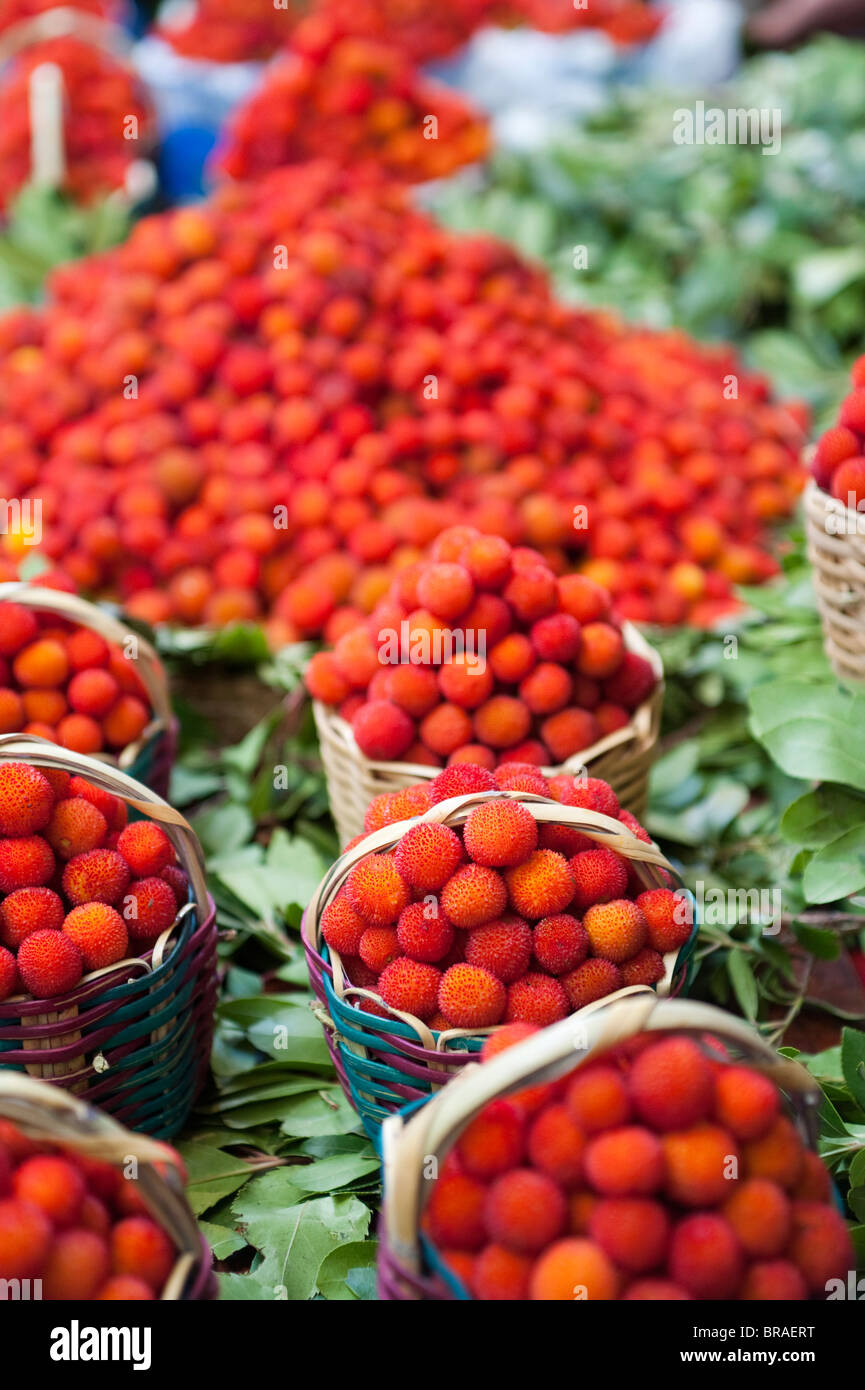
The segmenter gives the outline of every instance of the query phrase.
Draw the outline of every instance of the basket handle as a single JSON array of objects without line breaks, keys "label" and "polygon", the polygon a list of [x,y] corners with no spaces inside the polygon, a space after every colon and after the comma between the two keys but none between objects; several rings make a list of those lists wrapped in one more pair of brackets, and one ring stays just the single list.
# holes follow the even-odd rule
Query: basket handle
[{"label": "basket handle", "polygon": [[748,1023],[700,1001],[660,999],[648,986],[635,986],[592,1004],[478,1066],[469,1066],[405,1124],[395,1115],[384,1122],[382,1142],[390,1194],[387,1201],[387,1231],[401,1258],[417,1265],[416,1233],[421,1204],[423,1159],[440,1153],[478,1110],[494,1098],[521,1090],[525,1085],[554,1080],[586,1062],[594,1053],[603,1052],[641,1031],[670,1030],[707,1033],[736,1045],[804,1105],[817,1106],[821,1096],[820,1086],[801,1064],[782,1058]]},{"label": "basket handle", "polygon": [[7,581],[0,584],[0,601],[16,602],[42,612],[52,613],[77,623],[95,632],[111,644],[122,647],[129,638],[134,638],[140,654],[140,675],[148,694],[156,720],[164,726],[171,722],[172,710],[164,668],[156,651],[150,642],[104,609],[74,594],[44,587],[25,581]]},{"label": "basket handle", "polygon": [[68,771],[81,776],[102,790],[117,796],[130,806],[161,825],[171,840],[190,879],[196,903],[197,923],[202,924],[207,916],[208,902],[203,851],[194,831],[186,819],[155,792],[113,766],[90,756],[62,748],[40,737],[15,733],[0,736],[0,762],[25,761],[35,766]]}]

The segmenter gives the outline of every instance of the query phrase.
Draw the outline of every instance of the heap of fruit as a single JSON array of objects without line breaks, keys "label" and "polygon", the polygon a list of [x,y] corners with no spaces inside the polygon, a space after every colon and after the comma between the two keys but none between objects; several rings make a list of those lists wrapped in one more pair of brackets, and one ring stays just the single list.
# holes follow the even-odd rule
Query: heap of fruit
[{"label": "heap of fruit", "polygon": [[142,155],[150,136],[150,111],[133,72],[107,52],[74,38],[65,37],[32,44],[13,59],[0,84],[0,208],[6,205],[31,177],[30,81],[34,70],[43,64],[55,64],[62,70],[64,89],[64,112],[63,127],[65,175],[61,189],[78,202],[87,203],[124,187],[130,165]]},{"label": "heap of fruit", "polygon": [[[0,33],[20,23],[26,23],[49,10],[58,8],[58,0],[0,0]],[[114,0],[74,0],[74,10],[108,20],[119,21],[124,6]]]},{"label": "heap of fruit", "polygon": [[[829,1175],[818,1156],[805,1148],[773,1082],[758,1072],[727,1060],[717,1044],[702,1048],[687,1037],[644,1035],[581,1067],[561,1082],[536,1085],[508,1098],[493,1101],[466,1127],[445,1159],[425,1210],[425,1230],[453,1274],[478,1300],[801,1300],[827,1298],[830,1280],[844,1279],[856,1263],[847,1226],[833,1205]],[[524,1025],[503,1030],[484,1046],[488,1055],[516,1043],[533,1031]]]},{"label": "heap of fruit", "polygon": [[247,178],[284,165],[328,154],[357,166],[367,160],[396,177],[414,181],[444,177],[463,165],[486,156],[488,144],[487,124],[456,93],[423,77],[399,49],[377,40],[340,36],[334,25],[326,37],[316,20],[299,26],[288,52],[268,70],[260,87],[234,117],[219,166],[233,178]]},{"label": "heap of fruit", "polygon": [[[381,1002],[364,998],[363,1010],[387,1018],[391,1009],[415,1016],[434,1030],[478,1030],[513,1021],[545,1026],[627,985],[657,983],[664,974],[663,954],[677,950],[690,938],[691,920],[687,899],[665,887],[644,891],[624,857],[567,826],[539,825],[519,799],[501,797],[476,806],[460,830],[421,820],[407,829],[392,852],[369,854],[351,870],[343,887],[322,914],[321,929],[328,946],[338,953],[350,984],[373,991]],[[604,781],[558,776],[549,782],[530,764],[504,764],[494,774],[467,762],[445,769],[430,783],[375,798],[368,810],[365,833],[424,813],[430,806],[467,793],[508,790],[534,794],[608,815],[645,842],[649,837]]]},{"label": "heap of fruit", "polygon": [[38,1296],[47,1301],[141,1301],[158,1299],[178,1257],[170,1237],[154,1219],[136,1189],[135,1182],[110,1164],[33,1140],[10,1121],[0,1117],[0,1280],[42,1281]]},{"label": "heap of fruit", "polygon": [[[494,239],[452,235],[409,206],[404,190],[329,162],[309,162],[246,184],[225,184],[205,203],[140,220],[122,247],[53,272],[46,306],[0,317],[0,496],[41,499],[44,552],[83,592],[116,597],[144,621],[222,626],[233,620],[265,618],[275,644],[320,633],[343,605],[369,614],[390,586],[394,569],[416,559],[443,528],[457,521],[538,549],[559,574],[589,548],[588,573],[612,592],[618,613],[637,619],[709,623],[731,607],[733,582],[760,580],[777,568],[764,549],[768,521],[791,510],[801,482],[801,425],[728,350],[701,347],[679,334],[656,335],[556,304],[545,276]],[[730,373],[738,379],[736,398],[725,398]],[[16,577],[11,557],[1,577]]]},{"label": "heap of fruit", "polygon": [[148,695],[131,661],[119,647],[108,644],[99,634],[49,613],[39,613],[18,603],[0,601],[0,734],[22,732],[46,738],[76,752],[91,754],[107,749],[116,753],[137,741],[152,718]]},{"label": "heap of fruit", "polygon": [[41,771],[20,761],[0,765],[0,1001],[23,991],[39,1000],[69,994],[86,974],[147,951],[164,931],[171,927],[188,896],[188,885],[169,838],[159,826],[145,819],[127,824],[126,803],[77,777],[58,770]]},{"label": "heap of fruit", "polygon": [[826,430],[817,442],[811,467],[813,476],[819,487],[853,510],[857,510],[865,500],[865,355],[853,365],[851,376],[852,390],[841,403],[837,425]]},{"label": "heap of fruit", "polygon": [[495,7],[501,23],[524,23],[542,31],[554,33],[566,32],[576,28],[590,28],[600,30],[618,44],[627,45],[646,42],[654,36],[663,24],[663,14],[657,9],[652,9],[641,0],[591,0],[581,7],[572,0],[509,0]]},{"label": "heap of fruit", "polygon": [[537,550],[511,547],[504,539],[459,526],[445,530],[433,544],[430,558],[400,570],[389,591],[366,620],[357,613],[331,650],[313,655],[304,679],[311,694],[337,709],[350,723],[360,751],[370,759],[431,764],[474,762],[493,769],[497,762],[529,762],[540,766],[559,765],[628,723],[633,710],[649,697],[657,679],[647,659],[627,651],[606,591],[582,574],[557,577]]},{"label": "heap of fruit", "polygon": [[193,5],[185,7],[157,26],[156,32],[179,54],[187,57],[221,63],[261,60],[271,57],[289,38],[301,7],[297,0],[211,0],[196,0]]}]

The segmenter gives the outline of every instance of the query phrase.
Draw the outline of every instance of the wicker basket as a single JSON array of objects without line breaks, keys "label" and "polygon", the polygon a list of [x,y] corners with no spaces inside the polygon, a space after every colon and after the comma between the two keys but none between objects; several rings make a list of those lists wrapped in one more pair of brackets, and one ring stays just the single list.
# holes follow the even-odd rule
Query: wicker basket
[{"label": "wicker basket", "polygon": [[163,1301],[201,1301],[216,1298],[216,1281],[212,1269],[212,1252],[200,1233],[184,1193],[183,1180],[175,1150],[148,1137],[133,1134],[107,1116],[68,1094],[39,1081],[8,1072],[0,1072],[0,1117],[12,1121],[23,1133],[40,1143],[55,1144],[68,1151],[121,1168],[133,1157],[137,1162],[136,1180],[142,1197],[156,1221],[171,1238],[180,1254],[160,1296]]},{"label": "wicker basket", "polygon": [[0,1072],[9,1068],[48,1080],[81,1095],[130,1127],[166,1139],[180,1131],[207,1076],[217,990],[215,907],[206,890],[201,848],[194,833],[182,816],[153,792],[107,764],[30,736],[0,736],[0,762],[16,760],[81,775],[96,786],[122,799],[130,808],[160,824],[172,840],[190,882],[190,901],[180,911],[174,924],[143,954],[87,974],[71,993],[45,1001],[18,995],[0,1002]]},{"label": "wicker basket", "polygon": [[[362,844],[342,855],[322,881],[303,918],[302,933],[312,986],[334,1064],[345,1093],[360,1114],[369,1135],[376,1140],[383,1120],[411,1101],[427,1097],[471,1061],[487,1034],[497,1031],[497,1026],[473,1032],[461,1029],[435,1032],[415,1016],[390,1009],[391,1019],[364,1012],[358,1005],[363,998],[384,1004],[374,991],[349,984],[338,953],[327,946],[320,934],[321,915],[353,869],[366,855],[392,850],[410,825],[423,821],[461,827],[476,806],[486,801],[507,798],[523,803],[539,823],[568,825],[628,859],[647,889],[667,885],[667,874],[677,878],[676,871],[655,845],[642,842],[621,823],[600,813],[567,806],[525,793],[496,791],[452,798],[437,804],[421,817],[392,824],[366,837]],[[695,921],[690,940],[679,952],[671,952],[665,959],[666,974],[656,989],[662,994],[681,991],[687,983],[696,925]]]},{"label": "wicker basket", "polygon": [[826,654],[839,680],[856,683],[865,682],[865,517],[823,491],[813,479],[805,489],[804,502],[808,556],[814,568],[813,582],[822,623]]},{"label": "wicker basket", "polygon": [[[648,781],[659,731],[664,694],[663,667],[659,656],[633,625],[625,623],[622,630],[627,650],[650,661],[658,681],[650,697],[634,713],[628,724],[577,754],[560,766],[540,768],[545,776],[584,771],[609,783],[625,806],[640,818],[645,809],[648,796]],[[380,793],[393,791],[434,778],[440,768],[402,762],[379,762],[369,760],[360,752],[349,724],[330,707],[313,700],[313,709],[333,817],[343,846],[363,830],[364,815],[371,800]]]},{"label": "wicker basket", "polygon": [[177,749],[178,724],[172,710],[167,676],[156,651],[148,641],[102,608],[75,595],[24,582],[0,582],[0,602],[7,601],[72,622],[95,632],[110,644],[123,648],[128,641],[135,641],[137,672],[150,700],[152,718],[138,740],[124,748],[118,755],[96,754],[99,760],[117,766],[164,797],[168,795],[169,780]]},{"label": "wicker basket", "polygon": [[787,1097],[804,1140],[816,1148],[817,1112],[823,1097],[819,1086],[802,1065],[779,1056],[748,1023],[713,1006],[689,1000],[662,999],[644,986],[636,986],[617,997],[601,1001],[513,1047],[477,1067],[467,1068],[459,1079],[426,1105],[410,1107],[386,1121],[382,1131],[384,1178],[383,1230],[379,1231],[379,1298],[383,1300],[468,1299],[469,1293],[443,1264],[420,1231],[420,1217],[432,1184],[428,1180],[430,1157],[443,1157],[468,1122],[493,1098],[518,1092],[527,1086],[560,1078],[616,1044],[644,1031],[676,1031],[709,1038],[773,1078]]}]

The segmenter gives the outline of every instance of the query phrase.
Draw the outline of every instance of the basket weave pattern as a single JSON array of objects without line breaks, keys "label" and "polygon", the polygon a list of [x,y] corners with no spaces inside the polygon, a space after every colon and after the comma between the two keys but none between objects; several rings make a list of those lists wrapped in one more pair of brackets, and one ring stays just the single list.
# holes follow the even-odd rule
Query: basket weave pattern
[{"label": "basket weave pattern", "polygon": [[[350,727],[333,709],[313,700],[313,710],[332,811],[342,846],[362,832],[365,812],[371,800],[380,793],[390,792],[434,778],[440,769],[421,764],[370,761],[360,752]],[[589,774],[609,782],[622,803],[639,818],[647,804],[649,774],[659,733],[663,698],[663,668],[659,655],[632,625],[622,625],[626,648],[650,661],[658,681],[649,699],[637,709],[626,726],[579,753],[560,766],[539,769],[548,777],[588,769]]]},{"label": "basket weave pattern", "polygon": [[[517,792],[488,792],[451,798],[432,807],[424,816],[390,825],[366,837],[362,843],[340,857],[323,880],[305,914],[302,931],[311,983],[333,1062],[346,1095],[358,1111],[370,1136],[376,1138],[383,1120],[410,1102],[428,1097],[470,1062],[494,1027],[475,1032],[459,1029],[436,1033],[414,1016],[390,1010],[390,1019],[364,1012],[358,1005],[362,999],[382,1000],[371,990],[352,986],[345,976],[340,956],[325,944],[320,933],[321,914],[335,896],[355,865],[369,853],[386,853],[396,845],[410,825],[425,821],[460,827],[477,804],[504,798],[520,801],[540,823],[569,825],[627,858],[647,889],[666,885],[666,874],[676,877],[674,868],[655,846],[640,840],[620,823],[607,816]],[[666,976],[658,987],[660,992],[679,991],[686,983],[691,944],[665,958]]]},{"label": "basket weave pattern", "polygon": [[46,1079],[95,1103],[128,1126],[167,1139],[180,1131],[207,1076],[217,990],[215,907],[205,889],[200,845],[184,819],[151,791],[106,764],[35,738],[12,735],[0,738],[0,761],[22,759],[36,766],[60,768],[76,773],[126,801],[130,808],[160,823],[172,840],[190,880],[190,900],[171,927],[144,953],[87,975],[69,994],[41,1001],[21,994],[0,1002],[0,1076],[9,1069]]},{"label": "basket weave pattern", "polygon": [[813,581],[823,628],[825,650],[833,669],[840,680],[857,683],[865,682],[865,516],[846,507],[811,481],[805,491],[804,501],[808,555],[813,567]]}]

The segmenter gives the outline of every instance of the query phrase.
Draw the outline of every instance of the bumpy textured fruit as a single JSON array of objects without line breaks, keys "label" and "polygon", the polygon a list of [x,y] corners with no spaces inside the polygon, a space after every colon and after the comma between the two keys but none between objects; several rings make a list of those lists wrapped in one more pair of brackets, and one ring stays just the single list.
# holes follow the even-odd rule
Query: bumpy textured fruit
[{"label": "bumpy textured fruit", "polygon": [[644,947],[647,937],[647,926],[642,913],[636,903],[624,898],[619,898],[608,902],[596,904],[588,909],[583,916],[583,925],[588,937],[592,952],[598,958],[621,964],[636,955]]},{"label": "bumpy textured fruit", "polygon": [[48,1254],[52,1238],[52,1225],[41,1209],[29,1201],[7,1198],[0,1201],[0,1278],[9,1280],[39,1277]]},{"label": "bumpy textured fruit", "polygon": [[450,967],[441,978],[438,991],[438,1008],[455,1028],[482,1028],[498,1023],[504,1014],[506,1003],[506,993],[504,984],[488,971],[477,966],[465,963],[458,963]]},{"label": "bumpy textured fruit", "polygon": [[794,1201],[792,1208],[792,1235],[787,1254],[802,1274],[812,1294],[826,1296],[830,1280],[846,1279],[848,1271],[856,1267],[852,1241],[846,1223],[834,1209],[826,1204],[807,1201]]},{"label": "bumpy textured fruit", "polygon": [[160,827],[149,821],[138,821],[130,824],[122,830],[117,842],[116,848],[135,875],[142,877],[158,875],[175,860],[175,853],[170,839]]},{"label": "bumpy textured fruit", "polygon": [[493,1240],[519,1253],[529,1254],[541,1250],[564,1230],[567,1218],[567,1204],[563,1190],[550,1178],[529,1168],[515,1168],[495,1181],[487,1190],[484,1212],[486,1227]]},{"label": "bumpy textured fruit", "polygon": [[571,1009],[575,1011],[620,989],[624,983],[620,969],[613,962],[597,958],[589,958],[574,970],[563,977],[562,981]]},{"label": "bumpy textured fruit", "polygon": [[492,1101],[463,1131],[456,1146],[456,1152],[463,1170],[473,1177],[486,1182],[521,1164],[525,1149],[524,1122],[518,1108],[508,1099]]},{"label": "bumpy textured fruit", "polygon": [[454,797],[496,789],[496,783],[492,774],[482,767],[471,764],[455,764],[444,769],[433,780],[430,786],[431,801],[433,805]]},{"label": "bumpy textured fruit", "polygon": [[634,1196],[651,1195],[659,1190],[664,1180],[664,1158],[663,1149],[657,1136],[645,1128],[633,1125],[627,1125],[604,1131],[591,1139],[587,1147],[584,1160],[586,1175],[595,1189],[606,1196]]},{"label": "bumpy textured fruit", "polygon": [[85,971],[97,970],[114,964],[127,954],[128,936],[124,920],[114,908],[102,902],[89,902],[76,907],[67,915],[63,924],[63,932],[73,940],[80,952]]},{"label": "bumpy textured fruit", "polygon": [[107,821],[100,811],[89,801],[81,797],[74,797],[59,802],[54,809],[46,829],[46,838],[60,859],[66,861],[92,850],[103,843],[108,831]]},{"label": "bumpy textured fruit", "polygon": [[545,971],[557,976],[568,973],[584,961],[589,951],[588,935],[580,922],[570,914],[557,914],[543,919],[536,924],[533,935],[533,950],[536,961]]},{"label": "bumpy textured fruit", "polygon": [[465,958],[468,963],[484,968],[505,984],[509,984],[523,976],[528,970],[533,948],[533,934],[527,923],[515,916],[507,916],[475,928],[469,932],[465,948]]},{"label": "bumpy textured fruit", "polygon": [[443,1172],[435,1184],[425,1210],[426,1223],[432,1240],[440,1247],[471,1251],[480,1249],[487,1239],[484,1221],[484,1209],[487,1196],[487,1186],[463,1172]]},{"label": "bumpy textured fruit", "polygon": [[405,955],[422,962],[437,962],[447,955],[454,942],[454,929],[441,910],[437,900],[430,895],[422,901],[409,904],[400,915],[397,925],[397,936],[400,949]]},{"label": "bumpy textured fruit", "polygon": [[545,1027],[567,1016],[569,1011],[567,994],[562,984],[550,976],[530,971],[508,987],[506,1017],[507,1023],[522,1022]]},{"label": "bumpy textured fruit", "polygon": [[362,962],[377,975],[401,955],[401,948],[395,927],[373,926],[366,929],[361,938],[358,953]]},{"label": "bumpy textured fruit", "polygon": [[329,946],[341,955],[356,955],[367,924],[363,916],[353,908],[346,893],[342,890],[332,903],[328,904],[322,912],[321,921],[322,935]]},{"label": "bumpy textured fruit", "polygon": [[518,1253],[498,1244],[489,1244],[482,1249],[475,1260],[470,1283],[471,1291],[475,1299],[483,1301],[522,1301],[527,1299],[532,1262],[531,1258]]},{"label": "bumpy textured fruit", "polygon": [[59,930],[62,925],[65,911],[61,898],[52,890],[46,887],[21,888],[9,894],[0,905],[0,942],[12,950],[17,950],[21,942],[30,932],[40,929]]},{"label": "bumpy textured fruit", "polygon": [[625,1125],[630,1118],[631,1107],[628,1089],[622,1074],[612,1066],[596,1065],[579,1069],[569,1084],[565,1096],[565,1102],[572,1117],[584,1132],[591,1134],[607,1129]]},{"label": "bumpy textured fruit", "polygon": [[685,1290],[671,1281],[660,1278],[644,1278],[631,1284],[623,1296],[623,1301],[691,1301],[691,1295]]},{"label": "bumpy textured fruit", "polygon": [[131,1216],[117,1223],[112,1230],[110,1243],[112,1270],[115,1275],[130,1275],[141,1279],[156,1293],[160,1292],[170,1273],[176,1257],[174,1248],[167,1234],[149,1218],[144,1216]]},{"label": "bumpy textured fruit", "polygon": [[564,912],[574,897],[575,886],[573,876],[564,857],[550,850],[536,850],[522,863],[506,872],[505,880],[511,905],[516,912],[532,921]]},{"label": "bumpy textured fruit", "polygon": [[96,1295],[98,1301],[147,1301],[154,1300],[156,1296],[148,1284],[143,1280],[131,1275],[115,1275],[106,1280]]},{"label": "bumpy textured fruit", "polygon": [[528,809],[515,801],[492,801],[478,806],[470,814],[464,826],[464,839],[466,850],[476,863],[496,868],[514,866],[524,862],[536,847],[538,836],[537,824]]},{"label": "bumpy textured fruit", "polygon": [[703,1299],[726,1299],[734,1296],[743,1274],[743,1258],[741,1248],[732,1227],[721,1215],[706,1212],[687,1217],[677,1225],[672,1235],[668,1267],[672,1279],[695,1297]]},{"label": "bumpy textured fruit", "polygon": [[640,894],[636,900],[647,922],[649,945],[661,954],[680,949],[688,941],[692,928],[692,913],[690,905],[683,894],[675,893],[668,889],[652,889]]},{"label": "bumpy textured fruit", "polygon": [[775,1119],[765,1133],[755,1140],[747,1142],[743,1147],[743,1175],[750,1178],[763,1177],[775,1182],[788,1191],[793,1191],[803,1170],[804,1152],[802,1142],[793,1124],[784,1114]]},{"label": "bumpy textured fruit", "polygon": [[44,829],[49,823],[54,805],[54,793],[50,784],[38,769],[21,762],[0,763],[0,836],[21,837],[32,835]]},{"label": "bumpy textured fruit", "polygon": [[147,877],[132,883],[122,897],[122,917],[131,942],[151,944],[174,923],[177,913],[176,900],[171,886],[159,877]]},{"label": "bumpy textured fruit", "polygon": [[589,1220],[589,1234],[617,1266],[637,1275],[663,1266],[670,1234],[670,1220],[664,1208],[659,1202],[644,1198],[610,1198],[601,1200],[594,1207]]},{"label": "bumpy textured fruit", "polygon": [[722,1213],[736,1234],[743,1249],[749,1256],[764,1259],[770,1259],[781,1255],[787,1244],[791,1229],[791,1205],[787,1196],[779,1186],[765,1179],[756,1178],[742,1181],[735,1185],[724,1205]]},{"label": "bumpy textured fruit", "polygon": [[664,978],[665,972],[663,957],[657,952],[647,947],[622,964],[621,969],[624,986],[641,985],[654,985]]},{"label": "bumpy textured fruit", "polygon": [[574,906],[577,911],[583,911],[595,904],[606,903],[623,897],[627,888],[628,876],[626,863],[616,854],[603,846],[581,851],[570,860],[570,866],[575,882]]},{"label": "bumpy textured fruit", "polygon": [[689,1207],[703,1207],[715,1205],[724,1200],[739,1172],[739,1151],[735,1141],[728,1131],[714,1124],[699,1123],[686,1130],[669,1132],[664,1135],[663,1144],[668,1195],[678,1204]]},{"label": "bumpy textured fruit", "polygon": [[71,1301],[92,1300],[109,1274],[110,1259],[107,1243],[101,1236],[87,1229],[70,1229],[59,1234],[53,1244],[42,1274],[42,1292],[45,1299],[55,1301]]},{"label": "bumpy textured fruit", "polygon": [[501,916],[507,904],[507,891],[504,880],[496,871],[488,867],[472,863],[460,867],[448,880],[441,890],[441,903],[447,917],[459,928],[472,929]]},{"label": "bumpy textured fruit", "polygon": [[129,867],[124,859],[115,851],[99,848],[76,856],[69,861],[63,871],[62,882],[63,891],[74,906],[94,901],[116,906],[129,884],[131,876]]},{"label": "bumpy textured fruit", "polygon": [[[4,1000],[16,992],[18,985],[18,971],[15,956],[4,946],[0,946],[0,1001]],[[0,1181],[0,1192],[2,1192],[2,1181]]]},{"label": "bumpy textured fruit", "polygon": [[453,874],[464,857],[463,845],[452,829],[444,825],[421,823],[410,828],[402,838],[395,851],[395,861],[398,870],[413,889],[421,893],[437,892]]},{"label": "bumpy textured fruit", "polygon": [[399,956],[384,968],[378,980],[377,989],[383,1000],[392,1008],[411,1014],[427,1022],[437,1010],[439,987],[442,980],[441,972],[434,966]]},{"label": "bumpy textured fruit", "polygon": [[63,1157],[46,1154],[39,1154],[25,1160],[18,1168],[13,1179],[13,1191],[17,1200],[35,1205],[60,1230],[77,1224],[86,1190],[85,1183],[79,1168]]},{"label": "bumpy textured fruit", "polygon": [[395,922],[410,900],[409,886],[400,874],[391,855],[372,855],[363,860],[351,871],[346,882],[345,890],[350,903],[371,925],[384,926]]},{"label": "bumpy textured fruit", "polygon": [[80,982],[83,972],[83,963],[81,953],[74,941],[66,933],[49,930],[38,930],[29,934],[20,945],[17,957],[18,970],[24,987],[35,998],[49,998],[67,993]]},{"label": "bumpy textured fruit", "polygon": [[583,1153],[585,1145],[585,1136],[575,1123],[568,1109],[562,1104],[553,1104],[544,1108],[531,1125],[528,1137],[528,1153],[533,1166],[546,1174],[566,1189],[579,1182],[583,1172]]},{"label": "bumpy textured fruit", "polygon": [[389,701],[373,700],[363,705],[357,712],[352,721],[352,731],[359,748],[365,757],[378,761],[390,761],[399,759],[409,748],[415,738],[415,725],[403,709]]},{"label": "bumpy textured fruit", "polygon": [[738,1296],[741,1301],[805,1301],[808,1297],[807,1284],[800,1270],[789,1261],[780,1259],[754,1263],[747,1270]]},{"label": "bumpy textured fruit", "polygon": [[621,1280],[613,1264],[598,1244],[585,1238],[569,1237],[550,1246],[535,1263],[532,1270],[529,1293],[530,1299],[537,1301],[611,1300],[616,1298]]},{"label": "bumpy textured fruit", "polygon": [[40,835],[0,840],[0,891],[8,895],[21,888],[43,886],[51,879],[55,868],[55,857],[50,845]]},{"label": "bumpy textured fruit", "polygon": [[710,1064],[697,1045],[688,1038],[670,1037],[648,1047],[636,1059],[631,1072],[630,1087],[635,1109],[642,1119],[658,1130],[681,1130],[706,1118],[711,1111],[714,1095],[714,1079]]},{"label": "bumpy textured fruit", "polygon": [[741,1141],[756,1140],[769,1129],[778,1115],[779,1097],[777,1089],[768,1078],[749,1068],[730,1066],[720,1070],[716,1076],[715,1112],[719,1120]]}]

